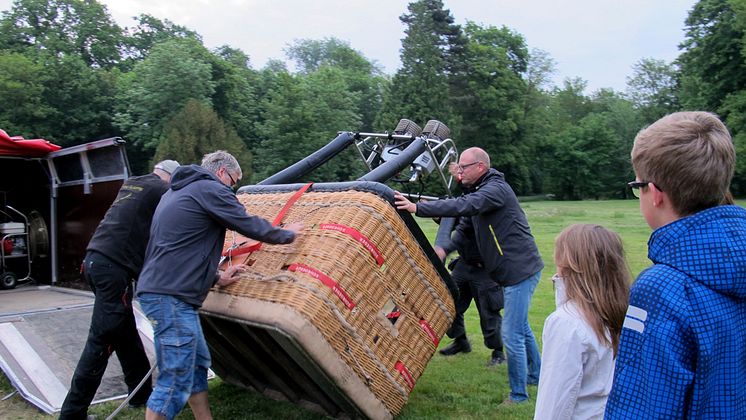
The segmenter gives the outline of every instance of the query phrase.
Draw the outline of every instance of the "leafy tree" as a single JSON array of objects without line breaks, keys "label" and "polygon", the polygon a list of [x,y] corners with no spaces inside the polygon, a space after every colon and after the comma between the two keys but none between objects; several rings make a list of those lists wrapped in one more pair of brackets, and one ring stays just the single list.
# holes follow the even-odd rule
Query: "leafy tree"
[{"label": "leafy tree", "polygon": [[746,91],[743,90],[727,96],[721,108],[725,111],[728,116],[726,122],[728,127],[733,134],[733,139],[737,157],[734,177],[731,185],[731,189],[733,193],[740,196],[746,193],[746,153]]},{"label": "leafy tree", "polygon": [[637,109],[634,103],[623,96],[611,90],[603,89],[595,93],[591,98],[594,112],[601,114],[606,125],[613,133],[613,143],[610,147],[613,151],[610,157],[610,162],[604,170],[604,181],[607,185],[603,196],[611,198],[631,198],[631,193],[625,184],[634,179],[634,173],[632,168],[630,155],[635,137],[641,128],[649,123],[644,114]]},{"label": "leafy tree", "polygon": [[549,108],[550,129],[546,141],[538,148],[543,171],[544,189],[561,199],[608,198],[623,198],[628,194],[624,184],[633,178],[629,156],[634,136],[643,124],[642,118],[631,102],[612,90],[604,89],[597,91],[590,98],[584,95],[585,82],[579,79],[566,80],[563,90],[555,89],[552,93]]},{"label": "leafy tree", "polygon": [[[746,3],[741,0],[700,0],[692,9],[686,21],[686,38],[680,47],[684,51],[678,59],[681,69],[681,82],[680,99],[684,108],[717,112],[726,123],[733,134],[737,151],[745,151],[746,125],[743,116],[746,111],[746,26]],[[739,195],[746,193],[746,169],[739,159],[732,187],[734,194]]]},{"label": "leafy tree", "polygon": [[619,179],[620,161],[624,161],[619,152],[619,139],[609,125],[608,116],[597,113],[592,113],[581,119],[579,125],[568,127],[557,135],[555,139],[555,156],[550,162],[550,174],[547,178],[549,188],[558,198],[576,200],[586,198],[605,198],[612,197],[615,192],[623,189],[623,183]]},{"label": "leafy tree", "polygon": [[194,99],[208,106],[212,104],[212,96],[215,91],[215,83],[212,79],[212,66],[205,58],[211,54],[200,44],[193,39],[172,39],[154,47],[149,57],[137,64],[131,72],[121,79],[118,111],[114,117],[115,123],[135,145],[142,147],[146,151],[154,151],[161,139],[165,122],[172,118],[174,114],[184,106],[189,99]]},{"label": "leafy tree", "polygon": [[370,74],[380,72],[380,69],[365,58],[362,53],[351,48],[348,43],[332,37],[321,40],[297,40],[286,49],[286,53],[289,58],[294,61],[298,70],[302,74],[309,74],[317,71],[323,66],[331,66],[346,70],[353,70],[358,72]]},{"label": "leafy tree", "polygon": [[452,134],[458,130],[450,100],[450,90],[449,75],[457,71],[456,60],[452,56],[459,52],[462,39],[461,28],[455,24],[449,10],[444,9],[442,0],[419,0],[408,4],[408,12],[399,18],[406,26],[405,37],[402,41],[401,59],[402,67],[393,78],[390,88],[384,98],[381,111],[376,118],[375,126],[381,129],[392,129],[402,117],[412,120],[423,126],[429,119],[436,119],[446,123],[452,130]]},{"label": "leafy tree", "polygon": [[479,146],[486,150],[492,158],[492,165],[504,172],[512,187],[521,193],[530,189],[529,166],[526,161],[529,156],[527,146],[520,136],[520,125],[523,121],[523,117],[526,88],[522,75],[526,72],[529,55],[523,37],[507,28],[482,27],[469,21],[464,30],[468,42],[464,55],[464,62],[460,96],[453,100],[457,107],[461,122],[460,144],[462,149],[468,146]]},{"label": "leafy tree", "polygon": [[[746,193],[746,160],[742,158],[746,155],[746,90],[742,90],[731,92],[726,96],[719,111],[726,116],[726,124],[733,134],[733,139],[736,150],[736,155],[741,157],[736,162],[735,174],[731,185],[731,189],[734,194],[742,196]],[[740,59],[743,60],[746,55],[746,2],[742,1],[732,1],[728,4],[732,6],[735,14],[734,25],[735,29],[742,34],[740,42],[741,46],[741,52]]]},{"label": "leafy tree", "polygon": [[231,47],[228,45],[223,45],[218,47],[214,50],[214,54],[226,61],[239,68],[251,69],[251,65],[250,58],[245,52],[240,49]]},{"label": "leafy tree", "polygon": [[[362,116],[362,127],[353,127],[349,129],[372,130],[376,112],[380,109],[383,86],[386,82],[379,67],[365,58],[361,53],[351,48],[347,43],[334,38],[327,38],[321,41],[313,40],[298,40],[286,50],[288,57],[295,61],[296,66],[301,74],[309,74],[317,71],[323,66],[330,66],[340,69],[351,92],[358,94],[359,100],[356,111]],[[347,92],[340,92],[341,95]]]},{"label": "leafy tree", "polygon": [[0,128],[4,129],[11,135],[21,135],[27,138],[45,137],[51,134],[42,130],[40,125],[55,111],[44,102],[44,96],[46,77],[43,67],[21,54],[13,53],[0,55],[0,96],[4,105],[0,109]]},{"label": "leafy tree", "polygon": [[260,119],[259,101],[256,91],[260,78],[257,72],[249,67],[249,58],[243,51],[226,46],[222,46],[207,58],[212,68],[211,76],[215,86],[215,90],[212,99],[213,108],[223,120],[234,128],[250,150],[251,145],[259,141],[256,125]]},{"label": "leafy tree", "polygon": [[550,88],[552,83],[551,78],[556,72],[556,61],[545,51],[536,48],[532,48],[529,53],[528,60],[526,64],[526,77],[527,87],[538,92],[545,91]]},{"label": "leafy tree", "polygon": [[526,145],[530,145],[530,149],[527,153],[531,157],[527,163],[530,180],[530,192],[537,193],[543,192],[543,179],[546,168],[546,159],[550,159],[548,140],[555,131],[550,119],[549,104],[551,99],[549,90],[553,88],[551,78],[556,71],[555,62],[547,52],[537,49],[532,49],[529,54],[526,73],[524,77],[526,88],[523,105],[523,120],[520,126],[520,135]]},{"label": "leafy tree", "polygon": [[98,139],[120,135],[112,124],[112,116],[119,74],[116,69],[109,70],[90,68],[80,57],[68,56],[45,63],[45,71],[48,78],[44,89],[44,103],[55,110],[45,122],[44,127],[48,130],[50,139],[55,139],[62,146],[74,145]]},{"label": "leafy tree", "polygon": [[[256,151],[256,174],[262,179],[302,159],[323,146],[336,136],[338,130],[358,126],[361,118],[354,110],[358,99],[355,94],[342,95],[338,93],[349,91],[349,87],[345,82],[340,70],[332,67],[322,67],[317,71],[306,76],[293,76],[287,73],[276,73],[275,88],[268,93],[264,107],[263,121],[259,126],[263,139],[261,145]],[[348,181],[360,174],[362,166],[355,151],[348,150],[317,170],[309,178],[318,181]]]},{"label": "leafy tree", "polygon": [[678,72],[675,65],[665,63],[665,61],[651,58],[643,58],[633,66],[633,75],[627,78],[627,95],[640,111],[647,122],[653,122],[665,115],[675,111],[679,108],[677,94],[677,82]]},{"label": "leafy tree", "polygon": [[123,41],[122,31],[113,21],[109,15],[105,6],[93,0],[15,0],[12,9],[8,12],[4,12],[0,24],[0,50],[4,49],[19,52],[34,50],[40,53],[60,58],[71,56],[79,57],[89,66],[108,68],[117,64],[120,60]]},{"label": "leafy tree", "polygon": [[201,43],[201,36],[195,32],[183,26],[175,24],[167,19],[161,20],[148,14],[141,14],[134,19],[138,22],[135,26],[125,30],[125,43],[126,57],[130,63],[126,66],[129,68],[136,62],[145,58],[156,44],[162,43],[168,40],[182,38],[195,40]]},{"label": "leafy tree", "polygon": [[741,2],[717,0],[701,0],[696,3],[686,19],[686,29],[685,40],[680,46],[683,52],[678,59],[681,69],[681,88],[680,97],[683,107],[687,109],[696,109],[717,112],[728,94],[746,89],[746,62],[742,53],[744,32],[743,27],[739,25],[733,5]]},{"label": "leafy tree", "polygon": [[587,81],[580,78],[568,78],[564,80],[562,89],[555,88],[552,94],[552,100],[550,104],[550,111],[552,115],[552,121],[555,130],[561,130],[568,126],[577,124],[583,118],[592,111],[593,106],[589,98],[584,94],[587,87]]},{"label": "leafy tree", "polygon": [[[115,135],[110,122],[118,72],[114,68],[120,58],[122,36],[120,28],[113,23],[104,6],[92,0],[15,0],[12,10],[4,12],[0,24],[0,49],[8,54],[5,64],[12,62],[21,66],[3,72],[3,79],[9,95],[15,94],[22,103],[16,103],[5,115],[13,115],[11,124],[27,135],[46,138],[65,146]],[[22,98],[12,91],[20,86],[30,89]],[[21,53],[27,60],[20,60]]]},{"label": "leafy tree", "polygon": [[232,154],[238,160],[243,172],[242,184],[249,183],[252,176],[252,157],[245,145],[234,130],[223,122],[215,112],[203,103],[194,99],[189,99],[186,103],[164,126],[164,135],[154,155],[152,164],[164,159],[175,159],[182,164],[199,163],[204,155],[218,150],[225,150]]},{"label": "leafy tree", "polygon": [[42,137],[64,146],[79,144],[84,142],[117,135],[110,122],[116,85],[117,72],[91,68],[80,58],[75,56],[51,57],[47,56],[35,59],[26,55],[9,54],[0,56],[0,82],[0,87],[6,106],[0,108],[0,118],[7,129],[29,137]]}]

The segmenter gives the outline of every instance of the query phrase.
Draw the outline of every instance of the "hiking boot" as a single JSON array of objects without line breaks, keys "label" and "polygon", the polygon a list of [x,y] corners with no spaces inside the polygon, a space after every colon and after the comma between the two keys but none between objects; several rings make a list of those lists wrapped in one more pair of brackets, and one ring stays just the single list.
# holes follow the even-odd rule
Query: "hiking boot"
[{"label": "hiking boot", "polygon": [[440,350],[439,353],[445,356],[449,356],[454,355],[460,353],[467,353],[471,352],[471,346],[469,341],[465,337],[461,337],[456,339],[448,346]]},{"label": "hiking boot", "polygon": [[504,364],[506,360],[502,352],[500,351],[494,350],[490,359],[488,363],[487,362],[487,367],[493,367]]}]

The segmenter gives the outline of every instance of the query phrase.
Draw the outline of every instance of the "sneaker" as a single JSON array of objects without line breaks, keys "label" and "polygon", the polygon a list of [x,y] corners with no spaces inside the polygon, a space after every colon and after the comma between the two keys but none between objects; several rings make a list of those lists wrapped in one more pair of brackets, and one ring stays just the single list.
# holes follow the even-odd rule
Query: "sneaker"
[{"label": "sneaker", "polygon": [[143,402],[135,402],[132,401],[128,402],[128,407],[132,409],[137,409],[141,408],[146,407],[147,401]]},{"label": "sneaker", "polygon": [[506,361],[502,352],[493,352],[491,357],[488,363],[487,362],[487,367],[493,367],[504,364],[505,362]]},{"label": "sneaker", "polygon": [[459,338],[454,340],[450,345],[440,350],[439,353],[445,356],[449,356],[454,355],[460,353],[468,353],[472,351],[471,346],[469,341],[465,338]]}]

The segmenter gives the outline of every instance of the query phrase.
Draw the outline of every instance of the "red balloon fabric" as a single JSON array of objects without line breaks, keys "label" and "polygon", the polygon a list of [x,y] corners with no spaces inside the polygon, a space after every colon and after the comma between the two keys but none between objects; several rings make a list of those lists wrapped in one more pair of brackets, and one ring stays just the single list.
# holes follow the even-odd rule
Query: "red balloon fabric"
[{"label": "red balloon fabric", "polygon": [[43,139],[25,139],[21,136],[9,136],[6,131],[0,129],[0,155],[26,157],[40,157],[57,150],[61,149],[61,147]]}]

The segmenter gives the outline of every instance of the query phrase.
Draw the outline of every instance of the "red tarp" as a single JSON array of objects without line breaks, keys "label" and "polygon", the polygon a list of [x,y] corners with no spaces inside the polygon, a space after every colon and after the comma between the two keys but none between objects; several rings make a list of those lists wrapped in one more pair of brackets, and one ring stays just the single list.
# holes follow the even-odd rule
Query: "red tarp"
[{"label": "red tarp", "polygon": [[4,130],[0,129],[0,155],[27,157],[40,157],[52,152],[60,149],[61,147],[43,139],[25,139],[20,136],[9,136]]}]

